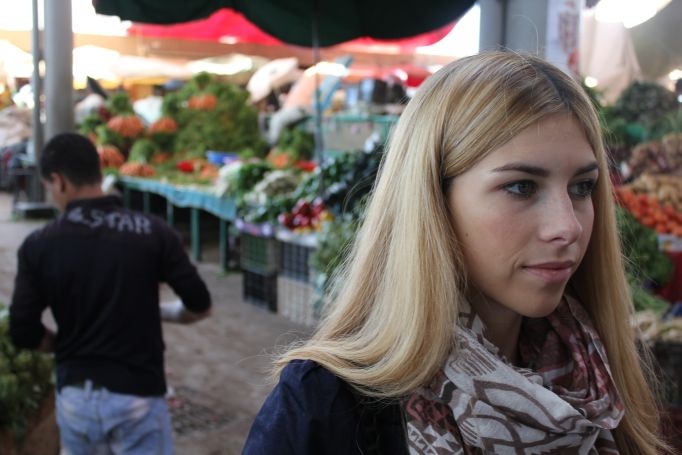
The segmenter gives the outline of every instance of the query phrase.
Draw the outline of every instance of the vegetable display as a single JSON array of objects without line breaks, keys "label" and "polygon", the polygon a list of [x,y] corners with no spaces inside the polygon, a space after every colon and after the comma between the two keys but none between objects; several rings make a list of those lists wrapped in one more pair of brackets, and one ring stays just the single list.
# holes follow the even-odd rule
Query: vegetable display
[{"label": "vegetable display", "polygon": [[662,137],[661,140],[653,140],[640,143],[633,148],[628,163],[630,170],[630,174],[635,177],[644,174],[674,173],[678,171],[682,171],[682,133],[678,133],[672,132]]},{"label": "vegetable display", "polygon": [[252,189],[258,182],[262,180],[265,174],[273,170],[272,166],[267,162],[258,160],[254,160],[246,162],[236,161],[222,167],[219,173],[218,189],[217,194],[220,196],[228,194],[240,201],[246,193]]},{"label": "vegetable display", "polygon": [[263,155],[266,143],[259,133],[257,112],[248,102],[248,92],[235,85],[219,82],[217,78],[201,72],[176,93],[168,95],[164,102],[163,111],[164,115],[173,118],[179,127],[175,143],[176,151],[188,157],[203,157],[207,150],[238,151],[249,148]]},{"label": "vegetable display", "polygon": [[155,169],[151,166],[147,164],[138,162],[127,162],[121,166],[119,170],[120,174],[128,176],[137,177],[153,177],[156,173]]},{"label": "vegetable display", "polygon": [[[619,203],[624,207],[643,225],[656,231],[661,234],[672,234],[682,238],[682,213],[677,211],[674,205],[668,202],[661,204],[656,198],[657,192],[651,195],[644,193],[638,194],[628,187],[621,187],[616,190]],[[661,194],[667,197],[668,192],[661,190]],[[679,199],[674,199],[676,205]]]},{"label": "vegetable display", "polygon": [[0,304],[0,430],[8,430],[13,434],[20,437],[24,435],[27,429],[28,419],[39,410],[43,402],[54,387],[52,379],[53,365],[53,356],[32,351],[16,349],[10,339],[8,311]]},{"label": "vegetable display", "polygon": [[130,151],[128,161],[133,162],[150,163],[154,154],[159,150],[158,146],[155,143],[148,139],[140,139],[134,143]]},{"label": "vegetable display", "polygon": [[674,93],[658,84],[646,82],[636,82],[623,91],[613,107],[614,114],[620,116],[628,122],[641,124],[646,127],[652,127],[657,123],[659,119],[671,112],[675,111],[678,107],[677,99]]},{"label": "vegetable display", "polygon": [[311,201],[320,194],[328,210],[335,216],[340,216],[345,212],[351,211],[357,204],[372,188],[376,177],[383,152],[383,147],[378,147],[368,152],[362,151],[347,152],[334,157],[327,158],[317,169],[305,177],[304,181],[296,193],[297,199],[304,199]]},{"label": "vegetable display", "polygon": [[101,166],[104,168],[119,168],[125,163],[125,158],[118,149],[118,148],[112,145],[102,145],[97,147],[97,150],[100,158]]},{"label": "vegetable display", "polygon": [[626,264],[626,271],[631,282],[641,287],[646,286],[655,288],[666,284],[670,278],[673,271],[672,263],[665,254],[658,250],[658,240],[655,232],[639,223],[633,215],[622,208],[617,208],[617,215],[618,223],[621,236],[622,246],[624,255],[627,259]]},{"label": "vegetable display", "polygon": [[115,132],[124,138],[134,138],[139,136],[144,131],[144,126],[141,120],[135,114],[123,114],[111,118],[107,123],[107,128]]},{"label": "vegetable display", "polygon": [[312,134],[300,128],[287,128],[282,133],[276,146],[267,154],[267,160],[277,168],[283,168],[293,166],[298,162],[309,160],[313,157],[314,149],[314,138]]},{"label": "vegetable display", "polygon": [[304,199],[298,200],[290,212],[283,212],[278,216],[278,220],[281,225],[288,229],[298,233],[307,233],[313,231],[319,231],[324,221],[330,221],[334,219],[330,212],[326,210],[326,206],[322,198],[318,197],[311,203]]}]

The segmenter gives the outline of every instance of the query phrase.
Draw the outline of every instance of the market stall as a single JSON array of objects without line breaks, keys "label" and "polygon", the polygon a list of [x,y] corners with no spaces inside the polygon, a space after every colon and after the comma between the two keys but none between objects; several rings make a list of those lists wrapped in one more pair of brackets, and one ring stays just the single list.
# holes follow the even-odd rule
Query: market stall
[{"label": "market stall", "polygon": [[605,124],[607,147],[611,155],[613,166],[612,178],[616,183],[616,197],[620,207],[619,218],[631,289],[636,312],[635,319],[643,344],[650,348],[656,359],[658,377],[661,382],[666,413],[664,420],[665,432],[671,442],[679,449],[682,438],[682,108],[675,94],[662,86],[651,83],[634,83],[624,90],[612,105],[600,108]]}]

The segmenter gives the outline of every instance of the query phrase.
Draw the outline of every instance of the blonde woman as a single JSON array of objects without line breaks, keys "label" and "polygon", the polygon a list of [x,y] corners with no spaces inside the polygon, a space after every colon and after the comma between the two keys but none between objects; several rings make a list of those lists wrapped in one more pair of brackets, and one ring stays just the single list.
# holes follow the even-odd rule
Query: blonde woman
[{"label": "blonde woman", "polygon": [[655,454],[666,446],[658,438],[658,411],[647,383],[629,323],[632,307],[624,272],[599,121],[589,99],[571,78],[537,57],[493,51],[452,62],[428,79],[409,103],[394,132],[365,219],[345,269],[342,284],[332,309],[311,340],[286,352],[277,362],[279,381],[254,422],[244,454],[497,453]]}]

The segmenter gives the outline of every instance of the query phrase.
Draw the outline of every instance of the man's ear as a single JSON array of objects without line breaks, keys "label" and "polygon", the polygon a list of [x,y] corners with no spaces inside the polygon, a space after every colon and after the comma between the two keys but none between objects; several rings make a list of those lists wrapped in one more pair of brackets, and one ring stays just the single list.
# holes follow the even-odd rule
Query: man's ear
[{"label": "man's ear", "polygon": [[61,193],[65,192],[67,188],[67,182],[64,176],[58,173],[54,172],[50,174],[50,181],[54,189],[57,190]]}]

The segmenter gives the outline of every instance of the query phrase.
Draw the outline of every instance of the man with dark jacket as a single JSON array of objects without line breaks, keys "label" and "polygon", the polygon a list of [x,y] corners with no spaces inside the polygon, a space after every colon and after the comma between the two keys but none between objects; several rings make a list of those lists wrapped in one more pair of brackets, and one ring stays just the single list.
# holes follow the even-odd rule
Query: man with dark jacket
[{"label": "man with dark jacket", "polygon": [[[10,333],[15,346],[56,352],[57,416],[63,448],[70,454],[111,453],[169,454],[173,452],[169,414],[164,397],[166,391],[161,320],[188,323],[205,318],[210,314],[211,300],[206,286],[191,263],[176,233],[159,218],[125,209],[118,197],[104,195],[101,190],[102,177],[97,151],[89,140],[77,134],[67,133],[55,136],[44,148],[40,161],[40,171],[46,187],[62,213],[60,217],[30,235],[19,248],[17,276],[10,311]],[[159,305],[159,285],[167,282],[179,297],[177,302]],[[50,307],[57,325],[56,335],[42,324],[41,315],[46,307]]]}]

